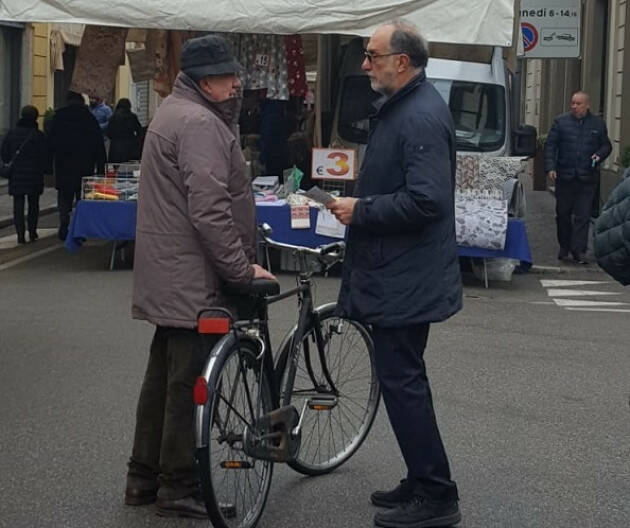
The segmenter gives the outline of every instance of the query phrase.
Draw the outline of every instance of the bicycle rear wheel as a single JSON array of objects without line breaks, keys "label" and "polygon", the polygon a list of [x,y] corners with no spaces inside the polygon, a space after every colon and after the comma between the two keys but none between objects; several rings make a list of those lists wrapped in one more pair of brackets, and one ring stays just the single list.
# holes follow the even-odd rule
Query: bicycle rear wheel
[{"label": "bicycle rear wheel", "polygon": [[[330,472],[348,460],[359,448],[365,439],[373,423],[379,405],[380,393],[375,369],[374,348],[369,331],[360,323],[334,316],[334,304],[319,309],[320,323],[323,345],[321,357],[317,342],[315,328],[309,329],[300,345],[295,359],[296,373],[293,388],[289,393],[287,387],[291,363],[289,356],[291,338],[277,363],[284,366],[280,396],[283,405],[294,405],[299,412],[303,412],[301,431],[301,444],[297,457],[288,464],[298,472],[309,475],[318,475]],[[323,356],[333,389],[325,374],[321,358]]]},{"label": "bicycle rear wheel", "polygon": [[201,446],[197,451],[199,461],[202,493],[214,528],[252,528],[256,525],[264,509],[271,482],[273,463],[252,458],[246,455],[243,448],[243,433],[246,426],[253,423],[257,407],[262,415],[273,409],[272,386],[273,374],[256,359],[256,347],[248,340],[241,340],[238,347],[235,342],[209,361],[214,361],[208,377],[208,399],[197,419],[198,435],[201,435]]}]

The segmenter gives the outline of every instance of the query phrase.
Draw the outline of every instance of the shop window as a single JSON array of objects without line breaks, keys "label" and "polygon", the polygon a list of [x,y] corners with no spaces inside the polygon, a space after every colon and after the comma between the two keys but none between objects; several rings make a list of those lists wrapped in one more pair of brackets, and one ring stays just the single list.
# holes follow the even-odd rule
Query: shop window
[{"label": "shop window", "polygon": [[16,122],[19,115],[20,105],[20,87],[19,83],[20,77],[21,49],[22,29],[5,26],[0,26],[0,140]]}]

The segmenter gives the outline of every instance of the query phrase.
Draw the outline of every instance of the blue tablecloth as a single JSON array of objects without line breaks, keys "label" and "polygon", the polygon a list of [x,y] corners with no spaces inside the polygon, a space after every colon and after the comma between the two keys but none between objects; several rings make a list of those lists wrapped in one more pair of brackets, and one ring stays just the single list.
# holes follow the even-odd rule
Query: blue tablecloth
[{"label": "blue tablecloth", "polygon": [[78,251],[84,239],[93,238],[111,240],[131,240],[135,239],[137,203],[133,201],[108,201],[82,200],[77,203],[73,213],[65,246],[71,252]]},{"label": "blue tablecloth", "polygon": [[[95,201],[83,200],[78,202],[72,217],[68,236],[65,244],[67,249],[72,252],[78,250],[83,240],[89,238],[96,238],[112,240],[133,240],[135,235],[137,203],[133,201]],[[265,222],[273,228],[273,238],[279,242],[312,247],[330,243],[339,239],[315,234],[317,208],[310,208],[310,229],[290,229],[290,206],[256,206],[258,224]],[[501,251],[458,246],[458,256],[485,258],[511,258],[521,261],[521,267],[525,272],[533,264],[524,219],[509,219],[505,248]]]},{"label": "blue tablecloth", "polygon": [[[273,228],[273,239],[281,242],[312,247],[333,242],[339,239],[336,239],[315,234],[315,227],[318,209],[310,208],[310,229],[290,229],[290,206],[257,206],[257,217],[259,223],[266,222]],[[531,253],[524,219],[511,219],[508,222],[505,249],[500,251],[458,246],[458,255],[463,257],[494,258],[511,258],[521,261],[521,268],[524,272],[531,267],[532,263]]]}]

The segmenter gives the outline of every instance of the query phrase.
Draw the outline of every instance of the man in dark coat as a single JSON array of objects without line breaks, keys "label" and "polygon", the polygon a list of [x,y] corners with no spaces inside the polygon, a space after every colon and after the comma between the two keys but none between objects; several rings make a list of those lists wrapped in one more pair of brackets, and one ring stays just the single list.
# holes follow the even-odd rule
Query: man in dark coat
[{"label": "man in dark coat", "polygon": [[328,205],[339,221],[350,226],[338,305],[340,314],[372,325],[377,371],[386,408],[407,467],[407,477],[393,491],[372,493],[371,500],[375,505],[391,509],[375,516],[376,526],[449,526],[460,521],[457,487],[450,474],[449,464],[436,422],[423,356],[431,323],[446,320],[462,307],[462,290],[455,235],[454,206],[455,169],[455,136],[449,109],[437,91],[426,79],[424,70],[428,56],[427,45],[415,28],[404,22],[394,22],[377,28],[368,43],[362,68],[370,78],[372,88],[383,95],[371,120],[368,145],[353,197],[342,198]]},{"label": "man in dark coat", "polygon": [[39,197],[43,193],[44,183],[43,175],[47,165],[46,143],[44,135],[38,128],[37,120],[39,113],[36,107],[28,105],[21,109],[21,119],[17,122],[17,126],[9,131],[2,145],[2,159],[5,163],[9,163],[13,160],[8,189],[9,194],[13,196],[13,215],[18,243],[22,244],[26,243],[25,234],[26,228],[24,220],[25,200],[28,199],[28,228],[30,241],[34,241],[38,238],[37,227],[39,212]]},{"label": "man in dark coat", "polygon": [[556,117],[550,130],[545,146],[545,169],[551,181],[555,181],[557,234],[560,247],[558,259],[566,260],[571,252],[576,263],[587,264],[586,255],[590,219],[599,181],[599,166],[609,155],[612,149],[605,122],[590,112],[590,99],[586,93],[579,91],[572,95],[570,112]]},{"label": "man in dark coat", "polygon": [[104,174],[106,156],[103,139],[98,123],[87,107],[81,95],[73,92],[69,92],[67,106],[59,109],[55,112],[49,136],[49,150],[54,162],[55,186],[58,191],[58,204],[60,223],[58,236],[62,240],[66,239],[72,209],[74,201],[80,199],[82,178],[86,176],[91,176],[95,174]]},{"label": "man in dark coat", "polygon": [[603,270],[623,285],[630,285],[630,169],[626,169],[622,181],[617,185],[608,198],[596,223],[595,230],[594,249],[598,264]]}]

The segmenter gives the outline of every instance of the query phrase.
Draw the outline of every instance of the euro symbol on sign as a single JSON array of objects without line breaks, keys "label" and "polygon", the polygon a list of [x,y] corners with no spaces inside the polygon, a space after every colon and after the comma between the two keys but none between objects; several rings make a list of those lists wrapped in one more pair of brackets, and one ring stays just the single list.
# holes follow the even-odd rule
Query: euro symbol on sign
[{"label": "euro symbol on sign", "polygon": [[316,173],[321,176],[322,175],[324,175],[324,167],[322,166],[318,166],[316,169]]}]

